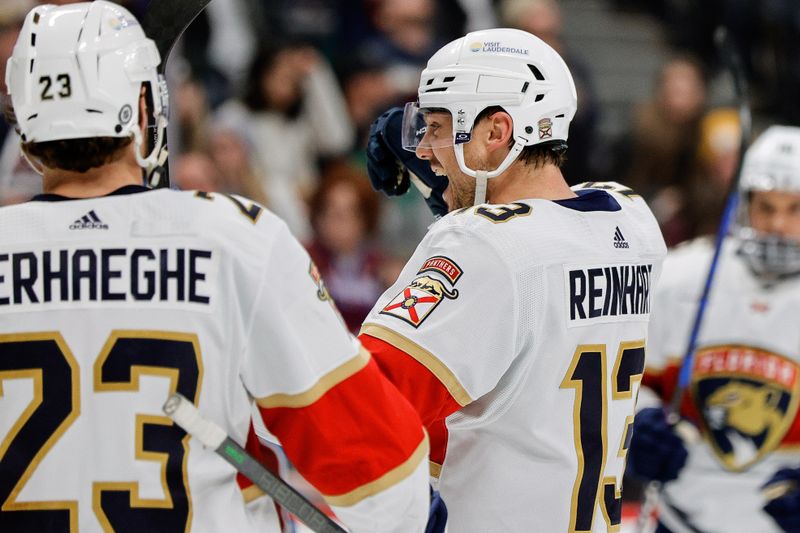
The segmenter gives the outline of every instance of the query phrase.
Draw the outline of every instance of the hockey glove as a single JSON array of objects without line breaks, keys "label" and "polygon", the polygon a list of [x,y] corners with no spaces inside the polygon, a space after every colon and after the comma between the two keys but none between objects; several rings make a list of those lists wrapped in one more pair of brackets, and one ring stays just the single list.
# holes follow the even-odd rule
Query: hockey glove
[{"label": "hockey glove", "polygon": [[633,433],[628,453],[628,472],[636,477],[651,481],[659,481],[663,483],[676,479],[685,464],[688,454],[683,440],[676,433],[674,428],[668,423],[663,408],[645,408],[636,414],[633,425]]},{"label": "hockey glove", "polygon": [[800,532],[800,468],[784,468],[777,471],[769,481],[762,486],[762,491],[767,500],[764,509],[785,532]]},{"label": "hockey glove", "polygon": [[438,491],[434,491],[431,487],[431,498],[429,514],[429,519],[424,533],[444,533],[448,514],[446,506]]},{"label": "hockey glove", "polygon": [[369,177],[374,189],[383,192],[390,197],[406,194],[412,181],[419,190],[436,219],[447,214],[448,210],[442,195],[448,184],[446,176],[437,176],[431,169],[429,163],[416,157],[415,153],[403,149],[401,140],[403,109],[399,107],[393,107],[384,113],[371,125],[367,148],[367,168]]}]

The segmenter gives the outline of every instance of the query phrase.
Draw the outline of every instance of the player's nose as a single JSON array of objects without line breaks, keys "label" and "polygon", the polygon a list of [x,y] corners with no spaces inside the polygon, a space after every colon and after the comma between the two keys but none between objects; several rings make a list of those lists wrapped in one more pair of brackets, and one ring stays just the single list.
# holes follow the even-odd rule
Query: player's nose
[{"label": "player's nose", "polygon": [[432,160],[433,156],[433,152],[428,146],[424,146],[420,144],[416,147],[415,152],[416,156],[420,159],[427,160]]}]

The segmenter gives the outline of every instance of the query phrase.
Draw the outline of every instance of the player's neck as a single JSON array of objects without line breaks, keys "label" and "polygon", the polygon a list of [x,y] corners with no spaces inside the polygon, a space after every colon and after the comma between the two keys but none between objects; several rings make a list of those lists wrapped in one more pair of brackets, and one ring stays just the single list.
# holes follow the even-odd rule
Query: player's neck
[{"label": "player's neck", "polygon": [[535,168],[524,165],[515,165],[507,172],[500,176],[489,181],[490,202],[494,204],[505,204],[528,198],[538,198],[552,200],[558,200],[576,197],[576,195],[568,186],[559,168],[551,163],[543,167]]},{"label": "player's neck", "polygon": [[124,159],[120,159],[102,166],[90,169],[85,172],[77,172],[60,169],[45,168],[43,179],[43,192],[74,198],[87,198],[104,196],[126,185],[142,185],[142,171],[139,166]]}]

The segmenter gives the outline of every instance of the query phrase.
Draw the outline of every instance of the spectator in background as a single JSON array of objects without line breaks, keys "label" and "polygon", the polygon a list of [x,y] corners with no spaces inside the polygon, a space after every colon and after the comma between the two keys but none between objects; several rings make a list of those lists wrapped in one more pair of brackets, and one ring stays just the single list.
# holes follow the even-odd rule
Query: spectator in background
[{"label": "spectator in background", "polygon": [[210,157],[204,152],[188,152],[178,157],[175,163],[172,167],[174,171],[170,177],[172,184],[181,190],[195,190],[209,192],[214,192],[218,190],[217,187],[218,180],[217,173],[214,163]]},{"label": "spectator in background", "polygon": [[[393,85],[403,96],[403,100],[414,99],[420,72],[424,69],[428,59],[439,47],[442,43],[435,31],[434,18],[436,7],[434,0],[381,0],[377,7],[375,18],[375,24],[379,31],[379,35],[362,43],[358,53],[370,61],[386,65],[387,71]],[[413,95],[406,99],[405,95]]]},{"label": "spectator in background", "polygon": [[712,234],[716,233],[721,218],[729,187],[734,175],[740,154],[741,128],[738,110],[724,107],[710,110],[701,120],[699,144],[696,157],[696,168],[688,186],[687,203],[687,218],[692,224],[690,231],[692,237]]},{"label": "spectator in background", "polygon": [[252,150],[248,143],[247,139],[232,129],[221,124],[217,124],[213,128],[209,141],[211,159],[216,171],[216,190],[220,192],[236,194],[249,198],[263,205],[271,208],[272,204],[263,186],[263,178],[259,169],[254,162],[252,155]]},{"label": "spectator in background", "polygon": [[[705,71],[699,62],[688,56],[675,56],[664,63],[657,76],[652,98],[638,106],[629,129],[618,142],[615,155],[616,161],[614,173],[620,180],[650,201],[655,215],[662,225],[679,209],[683,202],[689,177],[693,170],[700,132],[700,123],[706,108],[707,90]],[[666,238],[668,246],[675,243],[674,239]]]},{"label": "spectator in background", "polygon": [[599,110],[591,71],[582,59],[566,47],[562,37],[562,12],[557,0],[503,0],[499,6],[502,21],[505,26],[520,29],[536,35],[556,50],[562,57],[572,73],[576,88],[578,100],[577,112],[570,126],[568,143],[569,147],[569,155],[562,171],[568,183],[574,185],[591,179],[599,173],[595,160],[598,143],[596,132],[599,119]]},{"label": "spectator in background", "polygon": [[[243,101],[228,101],[218,112],[219,118],[232,128],[243,132],[252,143],[252,153],[255,157],[264,190],[271,198],[274,189],[290,189],[294,197],[292,203],[302,203],[316,186],[319,175],[319,161],[324,158],[332,158],[350,153],[354,140],[354,130],[341,89],[327,61],[309,46],[288,45],[274,49],[260,51],[251,67]],[[309,238],[304,228],[290,224],[291,229],[300,240]]]},{"label": "spectator in background", "polygon": [[376,234],[380,213],[379,198],[371,188],[367,176],[359,168],[343,162],[334,162],[327,168],[318,188],[310,199],[311,222],[314,232],[314,239],[306,246],[349,329],[355,334],[377,299],[397,272],[383,273],[384,258],[373,239]]},{"label": "spectator in background", "polygon": [[349,114],[353,122],[356,132],[356,142],[355,149],[362,154],[366,144],[370,126],[374,118],[381,110],[401,103],[400,95],[391,81],[386,68],[381,64],[355,58],[345,64],[341,70],[342,84]]},{"label": "spectator in background", "polygon": [[[10,120],[0,120],[0,205],[8,205],[26,201],[41,191],[41,181],[38,176],[23,159],[19,147],[19,139]],[[7,61],[11,55],[25,16],[35,3],[31,0],[3,0],[0,4],[0,108],[4,110],[10,103],[7,96],[8,91],[5,82],[5,74]]]},{"label": "spectator in background", "polygon": [[[170,119],[175,125],[180,143],[180,152],[204,151],[208,149],[210,130],[210,111],[208,97],[204,87],[201,83],[190,78],[179,83],[176,91],[177,93],[174,99],[174,111]],[[171,147],[174,154],[174,142]]]}]

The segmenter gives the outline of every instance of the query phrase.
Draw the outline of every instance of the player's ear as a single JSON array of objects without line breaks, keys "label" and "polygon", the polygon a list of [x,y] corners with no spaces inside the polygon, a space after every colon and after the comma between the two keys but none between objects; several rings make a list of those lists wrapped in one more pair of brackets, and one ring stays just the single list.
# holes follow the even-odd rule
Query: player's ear
[{"label": "player's ear", "polygon": [[513,135],[513,121],[510,115],[503,111],[499,111],[487,117],[489,127],[487,143],[487,149],[491,151],[510,146]]}]

